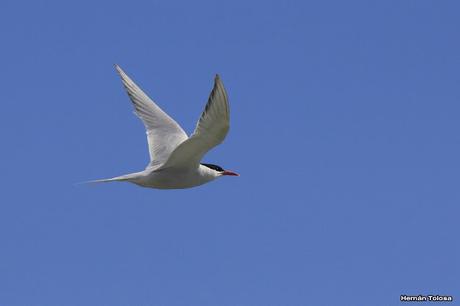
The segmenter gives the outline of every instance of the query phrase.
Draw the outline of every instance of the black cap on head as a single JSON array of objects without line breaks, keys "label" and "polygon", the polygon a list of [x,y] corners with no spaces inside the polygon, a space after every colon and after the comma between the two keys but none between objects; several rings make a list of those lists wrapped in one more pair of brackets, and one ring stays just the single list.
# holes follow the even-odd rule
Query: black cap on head
[{"label": "black cap on head", "polygon": [[223,168],[217,165],[211,164],[202,163],[200,164],[209,168],[219,172],[223,172],[224,170]]}]

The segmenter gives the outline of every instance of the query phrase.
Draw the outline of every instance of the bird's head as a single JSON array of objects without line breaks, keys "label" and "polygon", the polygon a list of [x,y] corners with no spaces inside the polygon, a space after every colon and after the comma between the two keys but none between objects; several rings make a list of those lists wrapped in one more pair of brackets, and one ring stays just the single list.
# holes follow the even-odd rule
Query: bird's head
[{"label": "bird's head", "polygon": [[223,175],[232,176],[239,176],[239,174],[229,170],[225,170],[221,167],[217,165],[212,164],[208,164],[202,163],[201,165],[205,166],[206,167],[215,171],[218,177],[219,176],[225,176]]}]

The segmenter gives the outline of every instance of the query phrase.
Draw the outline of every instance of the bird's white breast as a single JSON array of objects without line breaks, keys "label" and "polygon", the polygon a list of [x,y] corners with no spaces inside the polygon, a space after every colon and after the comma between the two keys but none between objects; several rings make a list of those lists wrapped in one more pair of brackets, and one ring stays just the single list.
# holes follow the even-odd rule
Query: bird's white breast
[{"label": "bird's white breast", "polygon": [[215,179],[220,176],[218,172],[203,166],[199,164],[199,167],[194,169],[182,169],[168,168],[155,171],[150,171],[146,170],[143,176],[141,176],[132,182],[144,187],[151,187],[161,189],[175,189],[188,188],[201,185]]}]

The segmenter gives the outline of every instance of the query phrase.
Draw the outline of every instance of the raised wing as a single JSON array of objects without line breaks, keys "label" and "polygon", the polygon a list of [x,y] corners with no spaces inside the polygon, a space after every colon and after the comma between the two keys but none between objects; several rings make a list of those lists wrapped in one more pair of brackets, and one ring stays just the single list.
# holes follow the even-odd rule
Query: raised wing
[{"label": "raised wing", "polygon": [[229,108],[227,94],[220,77],[216,74],[214,86],[204,110],[196,126],[194,133],[186,140],[179,145],[173,152],[165,164],[161,168],[177,167],[180,168],[197,167],[203,157],[208,151],[222,142],[225,138],[229,129]]},{"label": "raised wing", "polygon": [[146,129],[150,158],[150,162],[147,168],[151,167],[155,168],[160,166],[165,163],[170,155],[177,146],[188,138],[186,134],[181,127],[147,96],[128,76],[117,64],[116,69],[120,76],[135,109],[135,114],[141,119],[144,124]]}]

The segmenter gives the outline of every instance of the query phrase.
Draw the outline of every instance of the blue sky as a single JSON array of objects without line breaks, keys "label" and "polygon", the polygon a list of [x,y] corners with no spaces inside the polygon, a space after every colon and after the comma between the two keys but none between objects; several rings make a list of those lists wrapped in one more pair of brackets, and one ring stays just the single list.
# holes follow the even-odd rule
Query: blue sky
[{"label": "blue sky", "polygon": [[[44,305],[399,305],[399,294],[458,294],[460,274],[459,214],[460,124],[459,83],[460,53],[458,1],[239,1],[35,1],[2,1],[0,7],[2,109],[0,116],[1,157],[0,230],[0,305]],[[211,92],[213,75],[219,72],[230,96],[231,129],[225,142],[206,156],[205,161],[239,172],[242,176],[224,178],[195,189],[166,191],[140,188],[130,184],[74,185],[81,181],[114,176],[143,169],[149,160],[143,126],[133,114],[130,103],[112,64],[119,63],[134,80],[190,134]]]}]

